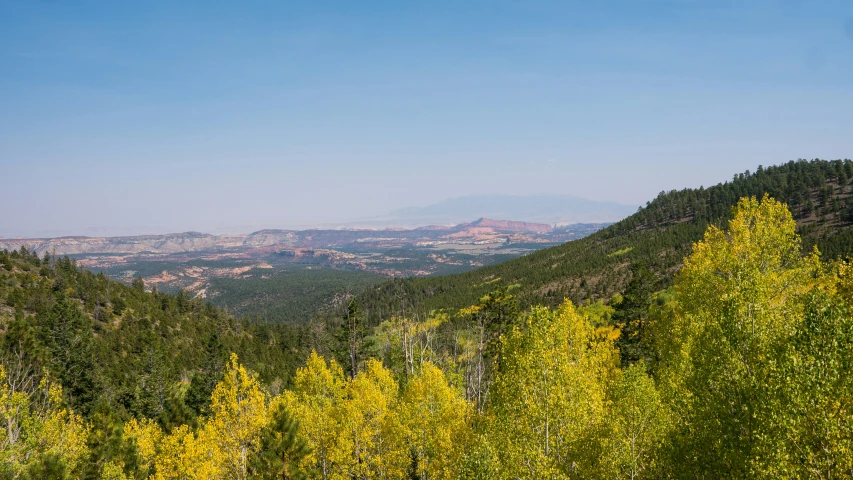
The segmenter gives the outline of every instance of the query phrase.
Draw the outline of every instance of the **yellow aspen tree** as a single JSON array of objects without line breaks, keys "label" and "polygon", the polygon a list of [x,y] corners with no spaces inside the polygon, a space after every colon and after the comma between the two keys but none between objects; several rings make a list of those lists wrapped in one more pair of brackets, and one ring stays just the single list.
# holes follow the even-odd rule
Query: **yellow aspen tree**
[{"label": "yellow aspen tree", "polygon": [[12,390],[8,382],[5,368],[0,364],[0,421],[2,421],[0,432],[0,459],[3,469],[17,475],[21,474],[31,453],[26,449],[24,426],[28,423],[29,413],[29,397],[26,392]]},{"label": "yellow aspen tree", "polygon": [[449,384],[444,372],[429,362],[425,362],[406,387],[400,409],[415,463],[415,474],[422,480],[454,479],[457,475],[457,470],[461,463],[462,455],[471,435],[470,423],[473,407],[462,395],[460,391]]},{"label": "yellow aspen tree", "polygon": [[126,436],[134,441],[143,462],[156,479],[198,479],[217,478],[248,479],[248,456],[256,448],[259,433],[267,421],[267,399],[258,381],[239,363],[236,355],[232,354],[223,379],[215,388],[211,396],[211,415],[195,433],[187,424],[176,427],[166,436],[154,421],[132,419],[125,424],[124,431]]},{"label": "yellow aspen tree", "polygon": [[133,440],[142,463],[149,470],[151,479],[182,479],[180,480],[219,478],[221,471],[216,460],[217,450],[214,444],[206,439],[202,430],[197,436],[186,424],[174,428],[170,434],[165,434],[155,422],[149,419],[131,419],[124,425],[124,433],[127,438]]},{"label": "yellow aspen tree", "polygon": [[470,328],[456,332],[457,357],[453,359],[462,374],[466,390],[466,398],[474,402],[478,410],[481,414],[487,398],[489,376],[493,360],[486,357],[486,350],[489,337],[486,327],[485,316],[478,313],[482,310],[482,305],[473,305],[469,307],[460,309],[457,313],[459,317],[473,320]]},{"label": "yellow aspen tree", "polygon": [[0,364],[0,448],[0,467],[18,477],[26,473],[27,469],[33,466],[43,458],[49,457],[61,463],[66,473],[74,472],[79,466],[88,453],[86,441],[89,429],[81,417],[62,405],[62,389],[47,376],[43,377],[35,391],[14,390],[8,381],[5,368]]},{"label": "yellow aspen tree", "polygon": [[149,419],[138,420],[133,417],[124,424],[124,436],[135,443],[142,465],[147,468],[149,472],[153,472],[157,460],[159,448],[164,435],[163,431],[155,422]]},{"label": "yellow aspen tree", "polygon": [[748,476],[754,478],[817,478],[821,479],[848,478],[853,476],[853,315],[847,299],[820,288],[809,295],[801,324],[793,338],[784,347],[779,363],[779,367],[772,377],[772,394],[762,398],[769,406],[760,412],[761,427],[757,435],[758,439],[749,467]]},{"label": "yellow aspen tree", "polygon": [[713,226],[708,228],[702,241],[696,243],[675,280],[674,293],[677,299],[669,319],[660,322],[657,332],[662,340],[662,378],[677,414],[682,420],[679,437],[672,439],[674,466],[683,470],[672,474],[693,476],[714,475],[723,472],[732,477],[752,476],[749,466],[765,440],[763,416],[768,415],[779,385],[780,347],[791,340],[799,327],[804,313],[803,296],[817,284],[820,265],[817,253],[803,257],[795,222],[785,205],[766,196],[760,201],[753,197],[740,199],[726,231]]},{"label": "yellow aspen tree", "polygon": [[[501,478],[499,454],[492,444],[488,427],[490,423],[486,415],[477,414],[474,430],[482,430],[471,437],[465,446],[456,477],[461,480],[489,480]],[[487,428],[477,428],[478,426]]]},{"label": "yellow aspen tree", "polygon": [[646,478],[658,478],[658,454],[662,443],[666,441],[670,426],[670,417],[661,395],[652,378],[647,375],[645,364],[641,360],[620,373],[610,392],[610,406],[604,426],[604,458],[601,474],[612,478],[636,480]]},{"label": "yellow aspen tree", "polygon": [[353,462],[351,453],[353,450],[351,437],[343,434],[340,415],[340,408],[346,396],[346,383],[342,369],[333,359],[328,366],[323,358],[313,350],[303,368],[298,369],[294,378],[294,387],[292,391],[285,392],[281,399],[299,422],[301,435],[307,442],[312,452],[303,459],[303,467],[312,478],[319,478],[323,480],[345,478]]},{"label": "yellow aspen tree", "polygon": [[778,348],[774,360],[777,365],[770,375],[770,394],[760,398],[768,406],[760,410],[760,427],[747,474],[755,478],[845,478],[853,476],[853,294],[853,273],[848,262],[841,261],[818,278],[820,284],[805,296],[803,316],[797,323],[796,333]]},{"label": "yellow aspen tree", "polygon": [[390,320],[386,320],[382,322],[373,329],[372,343],[378,351],[378,355],[383,361],[386,366],[391,370],[398,381],[403,382],[409,377],[409,350],[404,333],[408,327],[406,325],[407,319],[397,316],[393,316]]},{"label": "yellow aspen tree", "polygon": [[355,478],[396,479],[404,478],[409,459],[409,454],[397,406],[398,385],[390,371],[375,359],[367,360],[363,370],[347,385],[347,400],[341,406],[339,416],[348,436],[352,439],[354,461],[351,465],[350,475]]},{"label": "yellow aspen tree", "polygon": [[449,316],[445,314],[432,312],[426,319],[421,321],[404,317],[394,317],[383,322],[374,329],[374,340],[381,350],[381,354],[395,372],[402,369],[400,377],[403,384],[408,380],[419,369],[421,364],[428,361],[434,364],[442,360],[435,348],[435,341],[438,328],[448,320]]},{"label": "yellow aspen tree", "polygon": [[850,263],[850,259],[839,263],[836,274],[836,290],[838,295],[846,302],[849,307],[853,308],[853,264]]},{"label": "yellow aspen tree", "polygon": [[267,400],[258,380],[251,375],[238,361],[237,355],[232,353],[229,364],[223,379],[215,388],[212,394],[211,415],[204,427],[202,438],[215,445],[216,453],[215,457],[224,476],[228,478],[241,480],[248,478],[248,456],[257,447],[259,431],[267,424]]},{"label": "yellow aspen tree", "polygon": [[32,430],[28,440],[30,447],[45,454],[52,455],[63,463],[69,472],[74,471],[89,451],[86,442],[89,431],[81,416],[62,405],[62,390],[60,386],[44,379],[41,386],[48,389],[48,412],[31,425]]},{"label": "yellow aspen tree", "polygon": [[216,440],[208,437],[209,432],[202,430],[196,436],[187,425],[182,425],[172,430],[170,434],[163,437],[161,443],[158,447],[159,452],[156,459],[154,480],[197,480],[219,478],[236,478],[233,473],[225,470],[220,466],[227,465],[227,459],[221,458],[227,454],[215,447]]},{"label": "yellow aspen tree", "polygon": [[589,476],[596,462],[590,459],[592,442],[605,414],[606,386],[616,370],[618,359],[611,337],[597,335],[589,321],[568,300],[555,311],[542,307],[533,309],[524,329],[515,327],[503,341],[501,363],[493,385],[489,412],[493,419],[493,437],[501,457],[504,476],[510,478],[567,478],[574,475]]}]

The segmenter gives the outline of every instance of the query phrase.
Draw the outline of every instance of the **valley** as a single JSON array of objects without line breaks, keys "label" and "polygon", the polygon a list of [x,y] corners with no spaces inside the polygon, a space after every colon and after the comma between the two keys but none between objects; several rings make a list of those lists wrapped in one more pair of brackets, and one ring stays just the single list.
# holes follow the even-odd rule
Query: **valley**
[{"label": "valley", "polygon": [[[356,229],[262,230],[247,234],[214,235],[195,232],[124,237],[69,237],[45,239],[0,239],[0,249],[14,250],[23,246],[36,254],[67,255],[83,267],[129,284],[137,277],[142,279],[146,287],[174,293],[182,289],[194,297],[205,298],[238,314],[257,314],[274,321],[305,321],[336,292],[360,289],[388,278],[406,278],[459,273],[516,258],[538,250],[583,237],[601,229],[608,224],[577,224],[557,227],[546,224],[481,218],[473,222],[450,226],[436,225],[414,228]],[[279,290],[294,288],[311,292],[303,296]],[[255,291],[244,287],[248,284],[255,285]]]}]

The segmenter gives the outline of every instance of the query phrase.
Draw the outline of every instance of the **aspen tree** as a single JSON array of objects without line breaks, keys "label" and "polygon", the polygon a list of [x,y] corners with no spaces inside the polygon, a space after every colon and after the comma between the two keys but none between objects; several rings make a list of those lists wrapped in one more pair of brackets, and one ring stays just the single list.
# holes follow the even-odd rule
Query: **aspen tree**
[{"label": "aspen tree", "polygon": [[589,440],[604,418],[606,387],[618,364],[618,355],[610,338],[597,336],[590,322],[568,301],[554,311],[541,307],[533,309],[525,327],[511,330],[503,343],[500,366],[492,387],[491,410],[496,447],[501,453],[504,476],[510,478],[566,478],[572,475],[589,475],[594,462],[590,457]]},{"label": "aspen tree", "polygon": [[469,422],[473,409],[471,404],[465,400],[460,392],[449,384],[443,372],[430,362],[425,362],[407,386],[402,399],[401,412],[414,462],[414,476],[423,480],[454,479],[466,445],[471,434]]}]

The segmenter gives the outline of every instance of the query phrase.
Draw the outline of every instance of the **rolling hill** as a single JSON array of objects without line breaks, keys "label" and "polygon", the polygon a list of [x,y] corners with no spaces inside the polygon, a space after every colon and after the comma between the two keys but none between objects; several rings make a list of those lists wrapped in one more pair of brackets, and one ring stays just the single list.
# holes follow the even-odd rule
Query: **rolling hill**
[{"label": "rolling hill", "polygon": [[811,161],[801,160],[735,175],[731,181],[706,188],[664,191],[634,214],[590,236],[536,252],[511,261],[460,274],[441,277],[400,279],[384,283],[363,293],[360,301],[373,322],[403,311],[425,313],[433,309],[463,307],[474,303],[498,284],[519,284],[516,294],[523,306],[538,304],[555,305],[567,297],[575,302],[607,298],[623,290],[630,278],[630,265],[643,263],[656,274],[662,287],[667,285],[694,242],[700,240],[708,224],[722,224],[730,217],[732,208],[740,197],[769,195],[788,204],[793,213],[807,249],[817,246],[826,258],[838,258],[853,252],[853,185],[853,160],[830,161],[816,159]]}]

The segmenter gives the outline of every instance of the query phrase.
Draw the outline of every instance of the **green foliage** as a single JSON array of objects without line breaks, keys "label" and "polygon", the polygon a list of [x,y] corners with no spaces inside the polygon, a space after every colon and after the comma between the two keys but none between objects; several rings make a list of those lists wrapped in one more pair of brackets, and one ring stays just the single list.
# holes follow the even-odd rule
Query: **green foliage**
[{"label": "green foliage", "polygon": [[267,426],[261,431],[258,450],[253,453],[249,461],[252,474],[258,479],[283,479],[302,480],[307,478],[306,474],[300,469],[300,464],[311,451],[303,438],[298,437],[298,424],[292,417],[284,404],[280,404],[272,414],[272,418]]},{"label": "green foliage", "polygon": [[23,473],[23,478],[29,480],[62,480],[70,478],[70,474],[67,467],[63,461],[58,455],[52,454],[43,454],[38,456],[30,467]]},{"label": "green foliage", "polygon": [[121,462],[121,472],[128,478],[145,478],[139,460],[135,445],[124,436],[122,419],[112,410],[102,402],[97,405],[89,418],[91,429],[88,441],[89,456],[84,471],[84,478],[99,478],[104,466],[111,462]]},{"label": "green foliage", "polygon": [[345,365],[351,378],[354,378],[358,372],[360,363],[362,362],[364,354],[368,347],[365,339],[368,333],[365,324],[365,320],[358,303],[357,299],[351,298],[347,301],[343,315],[339,318],[340,324],[337,329],[336,338],[339,344],[345,347],[338,349],[337,356],[341,363]]},{"label": "green foliage", "polygon": [[[271,274],[258,274],[249,278],[213,278],[207,293],[211,303],[224,308],[240,318],[255,318],[262,322],[277,323],[299,323],[311,318],[317,311],[326,307],[331,303],[335,294],[349,290],[358,291],[383,281],[386,277],[368,272],[327,268],[307,268],[303,266],[279,267]],[[258,269],[248,273],[258,273]]]},{"label": "green foliage", "polygon": [[496,478],[500,478],[500,461],[498,453],[495,449],[489,442],[488,436],[484,434],[479,434],[473,439],[463,455],[458,474],[458,478],[462,480],[488,480]]},{"label": "green foliage", "polygon": [[853,348],[853,316],[848,305],[835,296],[822,292],[812,292],[805,301],[803,320],[790,342],[780,347],[778,369],[770,380],[773,389],[761,420],[764,430],[758,440],[750,471],[767,478],[789,476],[832,478],[842,472],[846,475],[853,473]]},{"label": "green foliage", "polygon": [[171,432],[173,429],[182,425],[187,425],[193,428],[197,426],[197,418],[202,412],[207,413],[208,409],[195,409],[187,403],[187,395],[191,384],[184,382],[179,382],[170,386],[166,391],[166,398],[164,402],[163,408],[159,416],[159,422],[167,432]]},{"label": "green foliage", "polygon": [[500,352],[500,338],[512,328],[519,318],[521,311],[517,297],[511,292],[519,286],[497,285],[495,289],[480,298],[476,304],[470,308],[465,310],[465,315],[474,316],[477,324],[482,325],[486,338],[486,355],[496,359]]},{"label": "green foliage", "polygon": [[641,360],[651,360],[652,351],[649,343],[647,314],[655,293],[658,289],[659,279],[641,262],[630,266],[631,279],[628,283],[619,303],[615,308],[612,321],[622,332],[617,341],[623,365],[633,364]]}]

